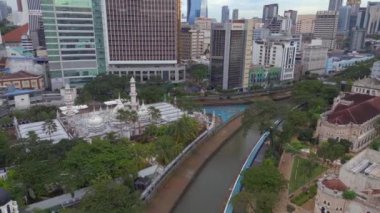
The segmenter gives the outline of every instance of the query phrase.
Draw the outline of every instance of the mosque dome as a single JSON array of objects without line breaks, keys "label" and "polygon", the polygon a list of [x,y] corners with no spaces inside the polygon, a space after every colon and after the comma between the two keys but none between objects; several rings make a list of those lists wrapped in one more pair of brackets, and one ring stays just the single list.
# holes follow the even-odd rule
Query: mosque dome
[{"label": "mosque dome", "polygon": [[105,123],[103,118],[99,115],[95,114],[96,115],[92,115],[91,117],[87,119],[87,124],[89,132],[90,131],[103,131],[105,126]]}]

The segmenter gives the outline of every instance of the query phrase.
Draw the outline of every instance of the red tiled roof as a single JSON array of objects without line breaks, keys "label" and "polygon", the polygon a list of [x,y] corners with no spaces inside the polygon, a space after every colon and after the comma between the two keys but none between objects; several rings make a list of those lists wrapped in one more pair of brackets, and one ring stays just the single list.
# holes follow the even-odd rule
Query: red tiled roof
[{"label": "red tiled roof", "polygon": [[9,32],[2,37],[4,43],[19,43],[21,41],[21,37],[27,33],[29,29],[28,24],[26,24],[24,25],[19,27]]},{"label": "red tiled roof", "polygon": [[14,73],[3,76],[0,77],[0,80],[9,80],[13,79],[28,78],[35,78],[40,76],[32,74],[31,74],[25,71],[20,71],[15,73]]},{"label": "red tiled roof", "polygon": [[341,180],[337,179],[326,179],[322,181],[322,184],[328,188],[332,190],[344,191],[348,188],[347,187]]},{"label": "red tiled roof", "polygon": [[336,106],[333,112],[327,115],[327,119],[329,123],[332,123],[341,125],[345,125],[351,123],[358,124],[362,124],[380,114],[380,97],[371,96],[367,95],[359,94],[348,94],[342,99],[348,101],[352,101],[353,103],[349,105],[339,104]]}]

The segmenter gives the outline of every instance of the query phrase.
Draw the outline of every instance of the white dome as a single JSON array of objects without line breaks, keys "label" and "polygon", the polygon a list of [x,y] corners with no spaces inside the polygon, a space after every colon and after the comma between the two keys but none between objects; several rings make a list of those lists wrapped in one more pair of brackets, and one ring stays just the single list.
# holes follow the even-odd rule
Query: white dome
[{"label": "white dome", "polygon": [[89,118],[88,118],[87,122],[88,126],[89,129],[96,128],[102,128],[104,125],[104,120],[101,116],[97,115],[93,115]]}]

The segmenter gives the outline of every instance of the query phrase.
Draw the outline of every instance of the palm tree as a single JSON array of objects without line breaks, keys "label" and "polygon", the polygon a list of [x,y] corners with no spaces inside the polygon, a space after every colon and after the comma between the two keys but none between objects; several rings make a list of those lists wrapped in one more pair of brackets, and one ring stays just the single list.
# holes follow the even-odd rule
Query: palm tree
[{"label": "palm tree", "polygon": [[49,135],[49,138],[51,142],[51,135],[55,132],[57,131],[57,126],[55,122],[51,119],[47,119],[49,120],[46,120],[42,127],[43,131],[47,134]]},{"label": "palm tree", "polygon": [[27,140],[29,143],[29,145],[33,145],[37,144],[37,143],[40,139],[38,135],[37,135],[35,131],[29,131],[27,134]]},{"label": "palm tree", "polygon": [[155,123],[161,118],[161,114],[160,110],[159,110],[156,108],[152,106],[151,105],[148,109],[150,117],[153,122],[154,123]]}]

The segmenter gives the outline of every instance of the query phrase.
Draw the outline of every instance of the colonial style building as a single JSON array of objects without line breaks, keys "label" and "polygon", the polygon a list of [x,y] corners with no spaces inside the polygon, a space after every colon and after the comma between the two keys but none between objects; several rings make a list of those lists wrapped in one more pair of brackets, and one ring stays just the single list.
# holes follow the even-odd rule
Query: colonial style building
[{"label": "colonial style building", "polygon": [[331,138],[340,140],[341,139],[349,140],[352,144],[351,151],[357,152],[368,146],[379,134],[375,128],[375,124],[380,118],[380,97],[361,94],[342,94],[335,99],[332,109],[322,114],[318,122],[316,134],[320,141],[325,141]]},{"label": "colonial style building", "polygon": [[380,61],[373,63],[373,65],[371,77],[362,79],[355,81],[352,87],[352,92],[355,93],[366,94],[376,96],[380,96]]},{"label": "colonial style building", "polygon": [[[367,149],[356,156],[340,168],[339,176],[328,176],[321,178],[318,182],[318,189],[315,201],[315,207],[314,212],[317,213],[337,212],[354,213],[371,213],[380,212],[380,165],[380,152],[368,149]],[[344,193],[347,191],[353,191],[356,195],[352,200],[344,199]]]},{"label": "colonial style building", "polygon": [[14,73],[0,77],[0,86],[7,87],[9,86],[13,86],[18,89],[31,89],[40,90],[45,89],[44,81],[44,77],[41,75],[37,75],[31,74],[25,71],[20,71],[15,73]]}]

